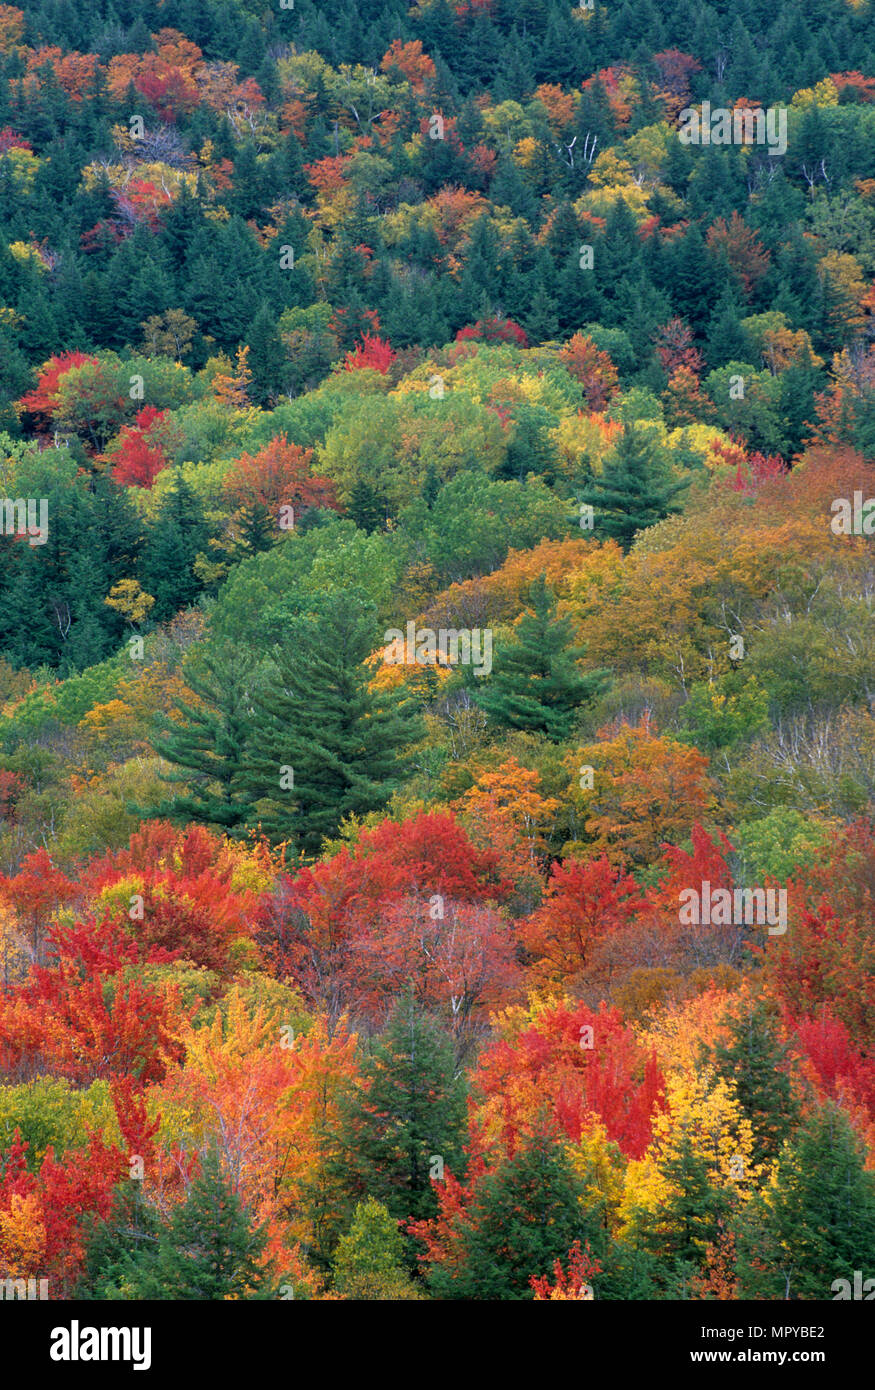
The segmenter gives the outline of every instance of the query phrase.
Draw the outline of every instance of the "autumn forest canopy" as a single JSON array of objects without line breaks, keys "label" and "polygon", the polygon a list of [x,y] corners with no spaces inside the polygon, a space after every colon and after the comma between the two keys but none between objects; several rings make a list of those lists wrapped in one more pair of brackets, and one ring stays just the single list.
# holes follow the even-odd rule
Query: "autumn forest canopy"
[{"label": "autumn forest canopy", "polygon": [[875,1183],[875,14],[872,0],[634,0],[336,0],[137,0],[0,4],[0,1283],[43,1281],[54,1300],[811,1301],[874,1297]]}]

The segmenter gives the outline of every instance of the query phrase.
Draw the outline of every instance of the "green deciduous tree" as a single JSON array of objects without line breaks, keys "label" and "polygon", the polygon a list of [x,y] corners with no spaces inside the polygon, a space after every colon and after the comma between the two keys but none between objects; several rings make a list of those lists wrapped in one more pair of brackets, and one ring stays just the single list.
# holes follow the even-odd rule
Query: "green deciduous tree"
[{"label": "green deciduous tree", "polygon": [[383,1205],[371,1197],[357,1205],[349,1231],[339,1242],[334,1260],[334,1288],[347,1299],[364,1300],[401,1300],[419,1297],[403,1266],[403,1242],[397,1223]]}]

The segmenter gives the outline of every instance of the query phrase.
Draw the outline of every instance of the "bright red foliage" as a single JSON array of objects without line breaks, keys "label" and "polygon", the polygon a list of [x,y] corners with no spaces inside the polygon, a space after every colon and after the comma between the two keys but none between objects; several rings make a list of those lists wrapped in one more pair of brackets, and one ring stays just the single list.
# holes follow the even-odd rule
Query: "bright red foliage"
[{"label": "bright red foliage", "polygon": [[41,941],[55,912],[63,905],[75,902],[81,895],[79,887],[54,865],[47,851],[42,847],[24,857],[17,873],[12,876],[0,875],[0,898],[14,909],[19,923],[27,933],[34,954],[38,954]]},{"label": "bright red foliage", "polygon": [[[399,824],[390,820],[362,833],[355,845],[300,871],[293,879],[283,880],[270,949],[280,972],[290,974],[308,997],[320,1001],[334,1017],[341,1013],[344,1001],[363,1008],[374,1008],[374,992],[381,996],[385,983],[375,984],[372,971],[369,925],[396,911],[395,930],[403,936],[407,925],[412,931],[416,926],[400,905],[413,901],[429,908],[459,911],[460,905],[481,903],[506,891],[507,886],[497,878],[498,856],[491,851],[478,853],[459,824],[447,813],[422,813]],[[415,948],[395,937],[394,951],[404,953]],[[463,916],[466,931],[473,931],[471,918]],[[389,964],[387,968],[392,975],[398,966]]]},{"label": "bright red foliage", "polygon": [[89,1134],[84,1148],[69,1150],[59,1161],[50,1147],[35,1170],[27,1161],[28,1146],[16,1129],[11,1146],[0,1157],[0,1269],[9,1277],[48,1279],[50,1299],[69,1298],[82,1270],[87,1240],[97,1220],[109,1218],[115,1185],[130,1174],[128,1155],[136,1155],[151,1164],[159,1120],[148,1121],[143,1094],[136,1091],[129,1078],[111,1084],[112,1101],[126,1150],[107,1144],[98,1134]]},{"label": "bright red foliage", "polygon": [[862,1102],[871,1118],[875,1120],[875,1060],[854,1046],[845,1025],[835,1017],[828,1005],[824,1005],[815,1017],[805,1017],[795,1025],[795,1034],[823,1094],[852,1109],[857,1103]]},{"label": "bright red foliage", "polygon": [[677,917],[679,893],[685,889],[694,888],[700,891],[703,882],[709,882],[712,890],[720,888],[732,889],[733,883],[732,875],[725,856],[733,852],[732,846],[722,831],[716,831],[716,841],[712,839],[698,821],[691,830],[692,848],[690,852],[669,844],[662,845],[662,857],[669,870],[667,875],[660,878],[658,886],[650,895],[651,901],[667,909],[671,916]]},{"label": "bright red foliage", "polygon": [[327,478],[312,473],[313,450],[290,443],[285,435],[276,435],[253,456],[244,452],[232,464],[224,479],[224,493],[238,507],[261,505],[277,516],[282,505],[292,505],[296,519],[312,507],[338,509],[334,484]]},{"label": "bright red foliage", "polygon": [[131,178],[122,189],[114,190],[112,196],[124,224],[128,224],[131,228],[141,223],[147,226],[153,232],[159,229],[161,214],[171,206],[173,200],[169,192],[148,180]]},{"label": "bright red foliage", "polygon": [[456,341],[479,340],[486,342],[507,343],[523,348],[528,347],[528,339],[523,329],[512,320],[492,316],[462,328],[456,333]]},{"label": "bright red foliage", "polygon": [[48,426],[57,408],[58,402],[58,389],[61,378],[69,371],[89,363],[96,363],[98,359],[90,355],[77,350],[52,356],[43,366],[40,371],[36,388],[24,395],[18,403],[18,408],[40,418],[40,426],[44,428]]},{"label": "bright red foliage", "polygon": [[[90,895],[104,894],[122,882],[131,894],[108,896],[97,909],[98,919],[120,926],[136,942],[141,958],[168,961],[184,959],[224,975],[232,970],[232,946],[249,940],[264,911],[259,897],[253,891],[231,888],[235,865],[220,839],[198,825],[179,832],[160,822],[148,824],[132,838],[129,849],[110,853],[89,865],[82,880]],[[130,897],[135,895],[143,900],[131,906]]]},{"label": "bright red foliage", "polygon": [[731,489],[746,496],[756,496],[761,487],[766,483],[786,475],[788,470],[785,460],[779,455],[765,455],[756,451],[744,464],[738,464],[735,476],[730,485]]},{"label": "bright red foliage", "polygon": [[169,413],[147,405],[137,413],[134,424],[123,426],[119,433],[116,443],[108,453],[113,462],[112,473],[113,480],[120,485],[150,488],[159,472],[170,462],[169,450],[178,434],[171,426]]},{"label": "bright red foliage", "polygon": [[368,368],[386,374],[395,358],[396,354],[388,341],[372,334],[364,333],[361,342],[354,350],[347,353],[343,365],[345,370],[350,371]]},{"label": "bright red foliage", "polygon": [[586,968],[592,943],[602,936],[631,925],[637,912],[646,907],[634,879],[612,865],[606,855],[587,861],[568,859],[553,864],[543,903],[521,927],[520,934],[523,944],[534,959],[534,969],[542,975],[560,982]]},{"label": "bright red foliage", "polygon": [[0,129],[0,154],[4,153],[10,149],[15,148],[20,148],[32,153],[32,145],[25,139],[16,133],[12,128],[8,126]]},{"label": "bright red foliage", "polygon": [[581,1244],[578,1239],[573,1244],[569,1253],[567,1274],[558,1258],[554,1263],[554,1281],[552,1286],[547,1276],[541,1277],[532,1276],[530,1282],[535,1294],[535,1301],[567,1301],[592,1297],[590,1280],[602,1270],[601,1263],[592,1256],[588,1241],[584,1250]]},{"label": "bright red foliage", "polygon": [[556,1004],[538,1014],[536,1022],[510,1039],[502,1039],[485,1049],[471,1078],[472,1094],[480,1107],[473,1120],[475,1151],[486,1151],[493,1136],[492,1127],[497,1122],[503,1147],[512,1152],[520,1134],[528,1130],[545,1104],[563,1132],[578,1142],[593,1116],[602,1122],[608,1134],[630,1158],[640,1158],[649,1144],[654,1111],[661,1106],[664,1080],[654,1055],[645,1053],[617,1010],[602,1005],[597,1012],[584,1005]]},{"label": "bright red foliage", "polygon": [[47,1071],[83,1086],[105,1077],[135,1077],[143,1084],[162,1079],[166,1058],[180,1055],[173,1038],[170,1000],[134,979],[123,979],[122,973],[88,976],[86,963],[80,957],[66,954],[62,941],[57,941],[58,959],[53,969],[36,966],[28,983],[0,997],[0,1071],[14,1084],[37,1077]]}]

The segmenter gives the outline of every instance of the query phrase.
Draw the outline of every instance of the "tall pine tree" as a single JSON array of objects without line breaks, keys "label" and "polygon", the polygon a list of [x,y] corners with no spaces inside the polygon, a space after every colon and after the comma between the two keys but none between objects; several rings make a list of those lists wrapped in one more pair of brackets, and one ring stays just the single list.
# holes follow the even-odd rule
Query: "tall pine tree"
[{"label": "tall pine tree", "polygon": [[184,784],[185,789],[144,814],[165,817],[184,823],[192,820],[231,832],[240,829],[247,821],[250,806],[243,778],[247,742],[254,718],[249,691],[255,664],[244,648],[203,647],[184,667],[185,681],[197,698],[197,703],[180,702],[172,718],[160,716],[161,733],[152,740],[155,751],[172,765],[165,779],[172,785]]},{"label": "tall pine tree", "polygon": [[263,1260],[267,1239],[266,1227],[255,1225],[251,1215],[225,1173],[217,1151],[209,1148],[202,1159],[202,1173],[193,1181],[185,1201],[175,1209],[168,1224],[160,1231],[156,1244],[142,1243],[121,1267],[121,1279],[127,1298],[185,1301],[227,1300],[263,1300],[273,1297],[270,1277]]},{"label": "tall pine tree", "polygon": [[[432,1176],[442,1177],[444,1167],[461,1177],[466,1114],[464,1080],[456,1071],[452,1041],[437,1023],[422,1013],[409,993],[397,1002],[384,1034],[371,1044],[361,1066],[363,1086],[350,1094],[342,1119],[339,1171],[352,1200],[369,1194],[383,1204],[396,1220],[427,1219],[438,1214]],[[418,1266],[413,1245],[408,1240],[407,1257],[411,1268]]]},{"label": "tall pine tree", "polygon": [[655,446],[640,426],[627,423],[615,447],[613,459],[606,460],[602,474],[591,481],[580,494],[580,501],[593,507],[595,533],[616,539],[627,551],[637,531],[647,528],[668,515],[680,510],[673,500],[692,480],[684,479],[674,483],[666,480],[659,463]]},{"label": "tall pine tree", "polygon": [[318,854],[324,838],[336,834],[343,818],[383,808],[398,783],[405,748],[420,731],[408,701],[396,692],[374,693],[368,686],[374,672],[363,663],[378,644],[375,608],[364,595],[351,591],[320,597],[310,614],[289,617],[287,639],[275,651],[254,698],[255,713],[244,781],[253,800],[253,818],[275,842],[294,840],[303,853]]},{"label": "tall pine tree", "polygon": [[756,1165],[775,1159],[798,1119],[798,1109],[785,1065],[789,1050],[779,1039],[772,1014],[764,1000],[757,1001],[726,1019],[730,1039],[703,1048],[707,1059],[728,1082],[734,1082],[739,1102],[753,1129],[754,1143],[752,1158]]},{"label": "tall pine tree", "polygon": [[576,712],[581,705],[597,696],[606,684],[608,672],[601,668],[582,674],[576,664],[584,654],[584,648],[572,646],[573,626],[569,618],[557,618],[555,601],[542,575],[533,583],[529,597],[531,611],[525,613],[516,626],[513,640],[495,654],[492,675],[476,694],[476,700],[494,722],[504,727],[542,734],[559,743],[570,736]]},{"label": "tall pine tree", "polygon": [[740,1238],[740,1296],[744,1298],[831,1300],[833,1281],[841,1279],[852,1281],[857,1270],[872,1274],[872,1253],[875,1248],[875,1174],[865,1168],[865,1150],[844,1111],[832,1102],[812,1112],[782,1150],[770,1183],[745,1208]]}]

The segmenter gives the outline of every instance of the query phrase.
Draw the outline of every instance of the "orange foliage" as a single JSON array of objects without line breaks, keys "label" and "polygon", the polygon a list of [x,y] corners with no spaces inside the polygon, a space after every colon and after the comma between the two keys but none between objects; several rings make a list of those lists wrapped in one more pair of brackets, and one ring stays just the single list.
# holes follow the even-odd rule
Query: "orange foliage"
[{"label": "orange foliage", "polygon": [[236,351],[236,368],[229,372],[218,372],[213,380],[213,394],[220,403],[234,409],[241,409],[250,404],[248,390],[253,376],[248,366],[249,346],[241,346]]},{"label": "orange foliage", "polygon": [[597,742],[582,747],[572,763],[576,772],[578,764],[594,768],[593,789],[574,791],[584,816],[587,848],[592,855],[605,854],[614,864],[650,864],[657,858],[660,844],[666,840],[677,842],[689,833],[694,823],[706,815],[713,802],[714,788],[708,774],[708,759],[697,749],[658,735],[646,716],[635,726],[622,721],[617,727],[600,729]]},{"label": "orange foliage", "polygon": [[332,1032],[319,1020],[303,1036],[278,1025],[261,1010],[248,1011],[240,994],[232,994],[210,1027],[185,1031],[186,1063],[171,1070],[160,1090],[162,1104],[182,1107],[199,1143],[217,1133],[227,1170],[236,1175],[239,1192],[258,1222],[267,1222],[269,1237],[267,1256],[275,1256],[285,1268],[297,1242],[313,1243],[315,1233],[309,1202],[330,1151],[326,1146],[338,1119],[338,1104],[357,1076],[355,1035],[342,1023]]},{"label": "orange foliage", "polygon": [[24,12],[19,8],[5,4],[0,6],[0,52],[9,53],[19,44],[24,30]]},{"label": "orange foliage", "polygon": [[543,104],[547,111],[548,117],[552,130],[557,134],[570,124],[574,116],[575,102],[574,93],[565,93],[560,86],[548,83],[538,85],[533,96]]},{"label": "orange foliage", "polygon": [[380,62],[381,71],[390,72],[394,69],[400,71],[410,84],[414,91],[421,94],[424,90],[426,80],[434,77],[436,70],[432,59],[424,53],[421,41],[417,40],[403,44],[400,39],[395,39]]},{"label": "orange foliage", "polygon": [[509,758],[494,771],[481,773],[476,782],[455,805],[469,829],[473,843],[484,850],[488,848],[499,853],[502,873],[519,885],[533,886],[540,883],[541,863],[545,845],[544,837],[560,804],[556,799],[541,795],[539,774],[520,765],[515,758]]},{"label": "orange foliage", "polygon": [[706,244],[713,255],[723,258],[733,274],[741,284],[746,295],[750,296],[768,270],[771,259],[770,253],[763,245],[757,233],[747,225],[737,212],[733,210],[728,224],[722,216],[710,227],[706,235]]},{"label": "orange foliage", "polygon": [[26,90],[36,92],[40,86],[36,74],[47,64],[51,67],[59,84],[74,100],[81,101],[86,91],[93,83],[99,64],[96,55],[74,51],[64,54],[58,46],[42,46],[28,54],[27,69],[32,78],[24,84]]},{"label": "orange foliage", "polygon": [[596,347],[595,342],[578,331],[558,353],[559,359],[573,377],[581,383],[590,410],[601,411],[618,389],[618,373],[609,355]]},{"label": "orange foliage", "polygon": [[241,507],[259,505],[278,515],[280,506],[292,505],[296,518],[312,507],[337,508],[334,486],[330,480],[312,473],[313,450],[302,448],[288,441],[286,435],[276,435],[253,456],[245,452],[236,459],[225,476],[223,485],[225,494],[234,505]]}]

